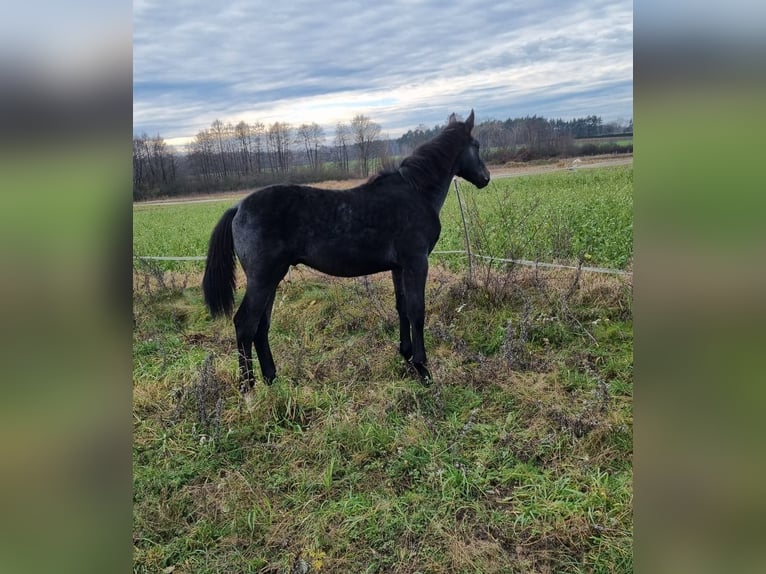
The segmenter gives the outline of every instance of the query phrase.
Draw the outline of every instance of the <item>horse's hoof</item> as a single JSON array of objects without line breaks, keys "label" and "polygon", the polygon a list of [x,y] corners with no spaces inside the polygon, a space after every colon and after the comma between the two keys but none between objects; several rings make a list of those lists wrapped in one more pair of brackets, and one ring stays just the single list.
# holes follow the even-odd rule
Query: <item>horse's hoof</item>
[{"label": "horse's hoof", "polygon": [[264,377],[264,381],[267,386],[272,386],[276,379],[276,374],[270,377]]},{"label": "horse's hoof", "polygon": [[431,374],[424,364],[412,363],[419,376],[422,384],[425,386],[429,386],[433,383]]}]

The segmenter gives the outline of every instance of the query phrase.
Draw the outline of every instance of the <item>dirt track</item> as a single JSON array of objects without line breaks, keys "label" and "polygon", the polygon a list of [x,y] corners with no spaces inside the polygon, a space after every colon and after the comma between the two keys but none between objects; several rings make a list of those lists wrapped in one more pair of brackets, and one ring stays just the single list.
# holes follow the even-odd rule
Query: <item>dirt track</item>
[{"label": "dirt track", "polygon": [[[492,178],[503,178],[542,174],[560,171],[626,165],[633,164],[633,154],[628,155],[609,156],[596,156],[585,158],[574,158],[536,165],[522,164],[507,164],[503,166],[489,166]],[[249,194],[253,189],[247,189],[239,191],[169,199],[134,202],[134,206],[149,206],[212,202],[226,200],[237,200]],[[366,179],[354,179],[350,180],[332,180],[311,184],[317,187],[333,189],[346,189],[363,183]]]},{"label": "dirt track", "polygon": [[559,160],[555,162],[537,165],[532,165],[522,164],[506,166],[491,166],[490,170],[492,178],[500,178],[541,174],[558,171],[605,167],[624,165],[631,165],[633,162],[633,155],[622,154],[618,156],[595,156],[588,158],[575,158],[563,160]]}]

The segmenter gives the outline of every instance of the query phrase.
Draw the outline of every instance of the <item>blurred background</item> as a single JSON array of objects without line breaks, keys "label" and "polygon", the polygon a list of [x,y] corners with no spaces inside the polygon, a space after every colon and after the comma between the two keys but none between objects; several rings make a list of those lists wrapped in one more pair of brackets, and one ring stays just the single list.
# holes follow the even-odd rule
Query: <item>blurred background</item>
[{"label": "blurred background", "polygon": [[635,562],[638,572],[753,572],[766,570],[766,551],[760,519],[766,509],[762,475],[764,468],[764,372],[766,271],[762,264],[766,250],[763,169],[766,88],[766,5],[736,0],[726,3],[636,2],[634,6],[635,118],[635,375]]},{"label": "blurred background", "polygon": [[[0,572],[99,572],[129,569],[131,524],[131,270],[132,8],[131,2],[32,2],[4,7],[0,31],[0,351],[3,379],[0,412]],[[764,469],[764,295],[766,291],[763,162],[766,90],[766,4],[735,0],[722,4],[643,1],[635,3],[635,301],[636,305],[635,392],[635,562],[638,572],[766,572],[761,518],[766,510],[762,473]]]},{"label": "blurred background", "polygon": [[2,378],[0,415],[0,572],[112,572],[129,570],[131,561],[131,363],[130,338],[132,51],[131,2],[46,2],[4,3],[0,23],[0,307]]}]

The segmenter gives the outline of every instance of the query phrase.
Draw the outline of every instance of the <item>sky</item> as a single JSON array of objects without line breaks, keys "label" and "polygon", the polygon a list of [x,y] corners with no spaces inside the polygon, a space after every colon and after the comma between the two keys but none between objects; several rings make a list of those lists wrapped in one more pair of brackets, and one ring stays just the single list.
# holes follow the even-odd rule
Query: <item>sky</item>
[{"label": "sky", "polygon": [[382,126],[382,134],[394,138],[422,124],[429,127],[444,123],[453,111],[464,118],[474,108],[477,122],[531,115],[567,119],[598,114],[605,122],[630,120],[633,115],[633,1],[569,0],[513,1],[461,0],[398,0],[374,3],[304,0],[234,0],[228,3],[192,0],[135,0],[133,22],[133,133],[160,134],[169,144],[181,147],[217,119],[226,122],[257,122],[320,123],[331,140],[336,125],[362,113]]}]

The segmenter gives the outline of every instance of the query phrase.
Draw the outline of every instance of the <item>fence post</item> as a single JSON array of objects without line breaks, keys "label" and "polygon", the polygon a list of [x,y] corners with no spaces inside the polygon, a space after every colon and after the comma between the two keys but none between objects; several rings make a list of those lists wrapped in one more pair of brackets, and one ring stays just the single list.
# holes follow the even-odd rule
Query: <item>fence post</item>
[{"label": "fence post", "polygon": [[462,202],[459,191],[457,176],[453,180],[456,192],[463,227],[466,247],[467,255],[468,253],[468,270],[469,282],[473,283],[473,259],[468,232],[466,219]]}]

